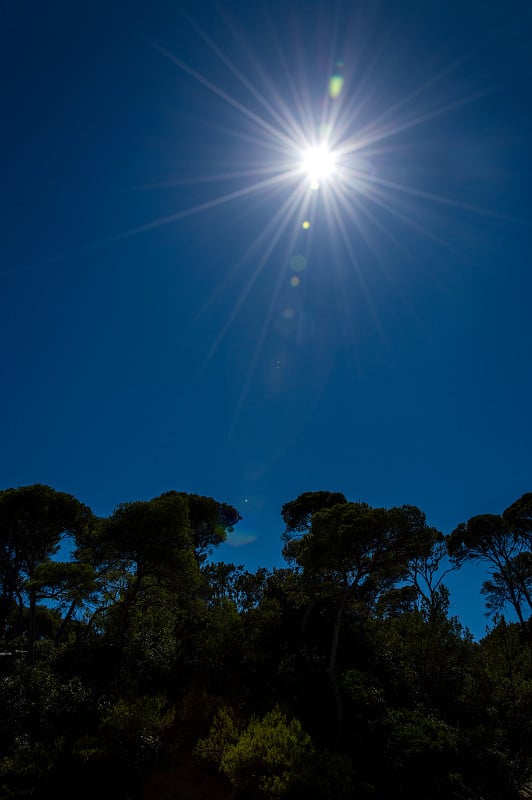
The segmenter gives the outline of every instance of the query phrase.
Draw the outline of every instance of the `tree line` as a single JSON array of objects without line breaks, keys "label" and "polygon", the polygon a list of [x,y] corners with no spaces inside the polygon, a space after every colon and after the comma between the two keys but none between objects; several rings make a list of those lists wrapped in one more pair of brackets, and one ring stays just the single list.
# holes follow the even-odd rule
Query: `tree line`
[{"label": "tree line", "polygon": [[[263,798],[491,800],[514,800],[532,796],[532,493],[525,494],[499,515],[477,515],[446,536],[429,525],[418,507],[375,508],[332,491],[307,492],[281,507],[284,530],[281,539],[285,568],[248,570],[216,559],[216,549],[242,518],[233,506],[202,495],[171,491],[149,500],[121,504],[104,519],[71,495],[39,484],[0,491],[0,798],[130,798],[134,800],[259,800]],[[450,612],[445,574],[469,561],[480,561],[488,571],[482,590],[493,625],[478,643]],[[516,623],[504,619],[509,608]]]}]

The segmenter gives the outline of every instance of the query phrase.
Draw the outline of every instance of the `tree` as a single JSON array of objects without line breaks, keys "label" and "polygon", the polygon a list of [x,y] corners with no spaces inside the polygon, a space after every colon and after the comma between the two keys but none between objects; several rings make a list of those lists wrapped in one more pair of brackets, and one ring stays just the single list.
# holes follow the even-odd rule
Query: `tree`
[{"label": "tree", "polygon": [[513,578],[509,582],[504,572],[494,571],[490,580],[485,581],[482,586],[481,593],[486,596],[486,605],[489,611],[495,616],[499,615],[509,603],[515,608],[522,625],[523,623],[523,613],[520,618],[517,609],[521,610],[525,607],[530,605],[529,599],[532,592],[532,552],[522,552],[509,560],[508,572]]},{"label": "tree", "polygon": [[0,565],[1,594],[0,601],[0,619],[1,633],[4,637],[10,628],[17,627],[13,621],[13,608],[18,606],[18,618],[20,622],[24,600],[27,598],[29,608],[28,621],[28,645],[30,660],[32,659],[35,634],[35,617],[37,601],[39,596],[39,583],[35,580],[38,567],[49,562],[57,552],[63,539],[68,536],[75,539],[88,529],[93,519],[91,510],[71,495],[57,491],[46,485],[38,484],[0,491],[0,540],[1,544]]},{"label": "tree", "polygon": [[385,743],[383,748],[381,778],[387,795],[412,800],[430,797],[445,799],[462,796],[460,781],[461,776],[457,773],[459,732],[432,712],[424,709],[390,709],[382,725]]},{"label": "tree", "polygon": [[334,505],[312,514],[309,527],[299,538],[288,541],[283,553],[298,564],[313,583],[315,595],[333,600],[336,610],[329,660],[328,670],[337,713],[338,731],[341,726],[343,711],[336,673],[336,666],[342,620],[348,607],[362,615],[374,608],[379,599],[407,577],[409,568],[413,561],[429,554],[434,544],[434,529],[427,527],[423,513],[414,506],[388,509],[371,507],[365,503],[344,502]]},{"label": "tree", "polygon": [[287,795],[295,786],[303,784],[308,763],[316,756],[310,736],[305,732],[297,719],[290,720],[276,707],[261,719],[253,718],[244,730],[240,732],[230,713],[224,708],[216,717],[208,737],[198,743],[196,751],[199,756],[219,763],[219,769],[229,778],[236,789],[245,791],[250,797],[277,800]]},{"label": "tree", "polygon": [[[131,633],[130,644],[136,650],[146,644],[146,660],[168,665],[175,646],[170,640],[178,624],[176,617],[178,605],[204,602],[200,567],[210,550],[225,539],[226,533],[241,517],[231,506],[207,497],[174,491],[169,491],[148,501],[137,501],[119,505],[110,517],[99,521],[97,528],[84,540],[76,552],[77,561],[91,563],[96,570],[100,594],[92,622],[102,625],[114,640],[117,654],[123,653],[127,632]],[[154,639],[165,646],[159,649]],[[132,614],[136,615],[132,627]]]},{"label": "tree", "polygon": [[80,562],[67,562],[52,560],[41,562],[35,570],[34,577],[28,586],[36,592],[37,599],[53,601],[55,608],[61,610],[64,615],[54,637],[57,642],[62,637],[74,618],[76,611],[87,601],[95,602],[97,590],[96,572],[91,564]]},{"label": "tree", "polygon": [[339,504],[343,504],[347,502],[345,496],[338,492],[317,491],[303,493],[294,500],[283,505],[281,513],[286,526],[284,537],[285,541],[291,541],[294,537],[294,533],[303,533],[310,530],[313,514]]},{"label": "tree", "polygon": [[[441,562],[448,554],[444,535],[436,529],[427,527],[424,544],[409,562],[406,578],[407,583],[415,590],[417,606],[425,615],[429,619],[447,612],[449,605],[449,592],[442,580],[455,568],[451,566],[441,570]],[[425,518],[423,514],[418,526],[425,526]]]},{"label": "tree", "polygon": [[467,561],[478,560],[492,565],[491,580],[485,582],[483,592],[487,597],[488,608],[498,613],[507,603],[513,608],[522,627],[524,627],[526,616],[532,614],[532,576],[531,572],[532,544],[532,493],[524,495],[509,507],[500,515],[489,514],[473,516],[467,523],[461,523],[447,538],[447,546],[450,557],[458,568]]},{"label": "tree", "polygon": [[[285,525],[285,530],[281,537],[284,543],[283,550],[283,556],[291,564],[298,565],[297,552],[298,546],[297,539],[311,529],[313,515],[339,504],[344,504],[348,501],[342,493],[325,491],[303,492],[295,499],[283,505],[281,512]],[[297,582],[297,604],[306,607],[301,623],[299,641],[302,641],[311,614],[315,608],[318,601],[317,595],[307,573],[303,572]],[[291,576],[292,583],[295,576]]]},{"label": "tree", "polygon": [[213,549],[223,543],[226,539],[227,532],[232,532],[235,525],[241,520],[241,516],[235,508],[228,504],[219,502],[210,497],[200,495],[171,491],[161,495],[162,498],[177,496],[182,497],[187,502],[189,524],[192,535],[194,551],[198,563],[202,564]]},{"label": "tree", "polygon": [[199,572],[194,556],[193,541],[188,519],[188,508],[186,499],[177,493],[169,493],[148,501],[139,501],[121,504],[109,518],[102,520],[99,527],[77,552],[77,557],[83,560],[90,558],[99,571],[111,575],[119,585],[119,597],[116,642],[119,653],[123,647],[130,614],[147,580],[155,578],[160,581],[181,582],[183,589],[189,589],[199,578]]},{"label": "tree", "polygon": [[[527,788],[522,793],[517,790],[526,786],[529,791],[532,771],[532,645],[521,625],[507,622],[501,617],[483,640],[479,643],[477,665],[477,685],[475,689],[475,700],[490,718],[489,732],[495,741],[490,749],[497,754],[501,765],[500,771],[507,785],[514,786],[514,796],[527,797]],[[484,757],[483,768],[487,764]]]}]

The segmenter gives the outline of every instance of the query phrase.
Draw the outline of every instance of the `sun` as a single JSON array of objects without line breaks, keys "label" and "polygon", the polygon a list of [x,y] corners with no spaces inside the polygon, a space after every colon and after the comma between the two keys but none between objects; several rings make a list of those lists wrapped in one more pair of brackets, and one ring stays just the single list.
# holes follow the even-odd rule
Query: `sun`
[{"label": "sun", "polygon": [[335,173],[336,161],[334,154],[325,143],[319,145],[310,147],[303,151],[301,162],[302,171],[308,178],[312,184],[328,179]]}]

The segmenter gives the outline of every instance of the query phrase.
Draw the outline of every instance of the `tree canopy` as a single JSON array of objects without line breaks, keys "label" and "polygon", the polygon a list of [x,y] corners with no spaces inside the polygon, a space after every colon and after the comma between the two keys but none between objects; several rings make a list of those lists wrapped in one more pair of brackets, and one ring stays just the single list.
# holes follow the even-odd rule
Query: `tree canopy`
[{"label": "tree canopy", "polygon": [[[151,499],[119,504],[110,516],[98,518],[78,499],[41,484],[0,491],[0,674],[0,798],[129,798],[133,800],[282,800],[427,800],[522,800],[529,789],[532,772],[532,638],[530,634],[532,494],[525,494],[499,515],[478,515],[446,536],[430,525],[418,507],[376,508],[332,491],[306,492],[281,507],[280,539],[286,567],[252,570],[216,559],[216,550],[241,517],[231,505],[205,496],[171,490]],[[479,642],[450,614],[445,576],[471,559],[489,569],[482,591],[493,625]],[[503,615],[513,611],[516,623]]]},{"label": "tree canopy", "polygon": [[477,560],[485,563],[491,567],[490,578],[484,583],[483,592],[487,597],[489,609],[499,612],[507,605],[511,605],[522,626],[532,612],[532,493],[527,493],[520,498],[499,515],[487,514],[472,517],[468,522],[459,524],[447,539],[448,552],[457,566],[469,561]]}]

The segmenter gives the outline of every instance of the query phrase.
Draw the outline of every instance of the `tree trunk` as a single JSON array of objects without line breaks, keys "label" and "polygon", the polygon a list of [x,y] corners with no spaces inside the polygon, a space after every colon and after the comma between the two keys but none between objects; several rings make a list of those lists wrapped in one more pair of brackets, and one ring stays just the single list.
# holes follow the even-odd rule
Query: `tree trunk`
[{"label": "tree trunk", "polygon": [[73,600],[55,635],[54,639],[57,643],[60,640],[65,630],[71,619],[76,608],[79,604],[77,600]]}]

